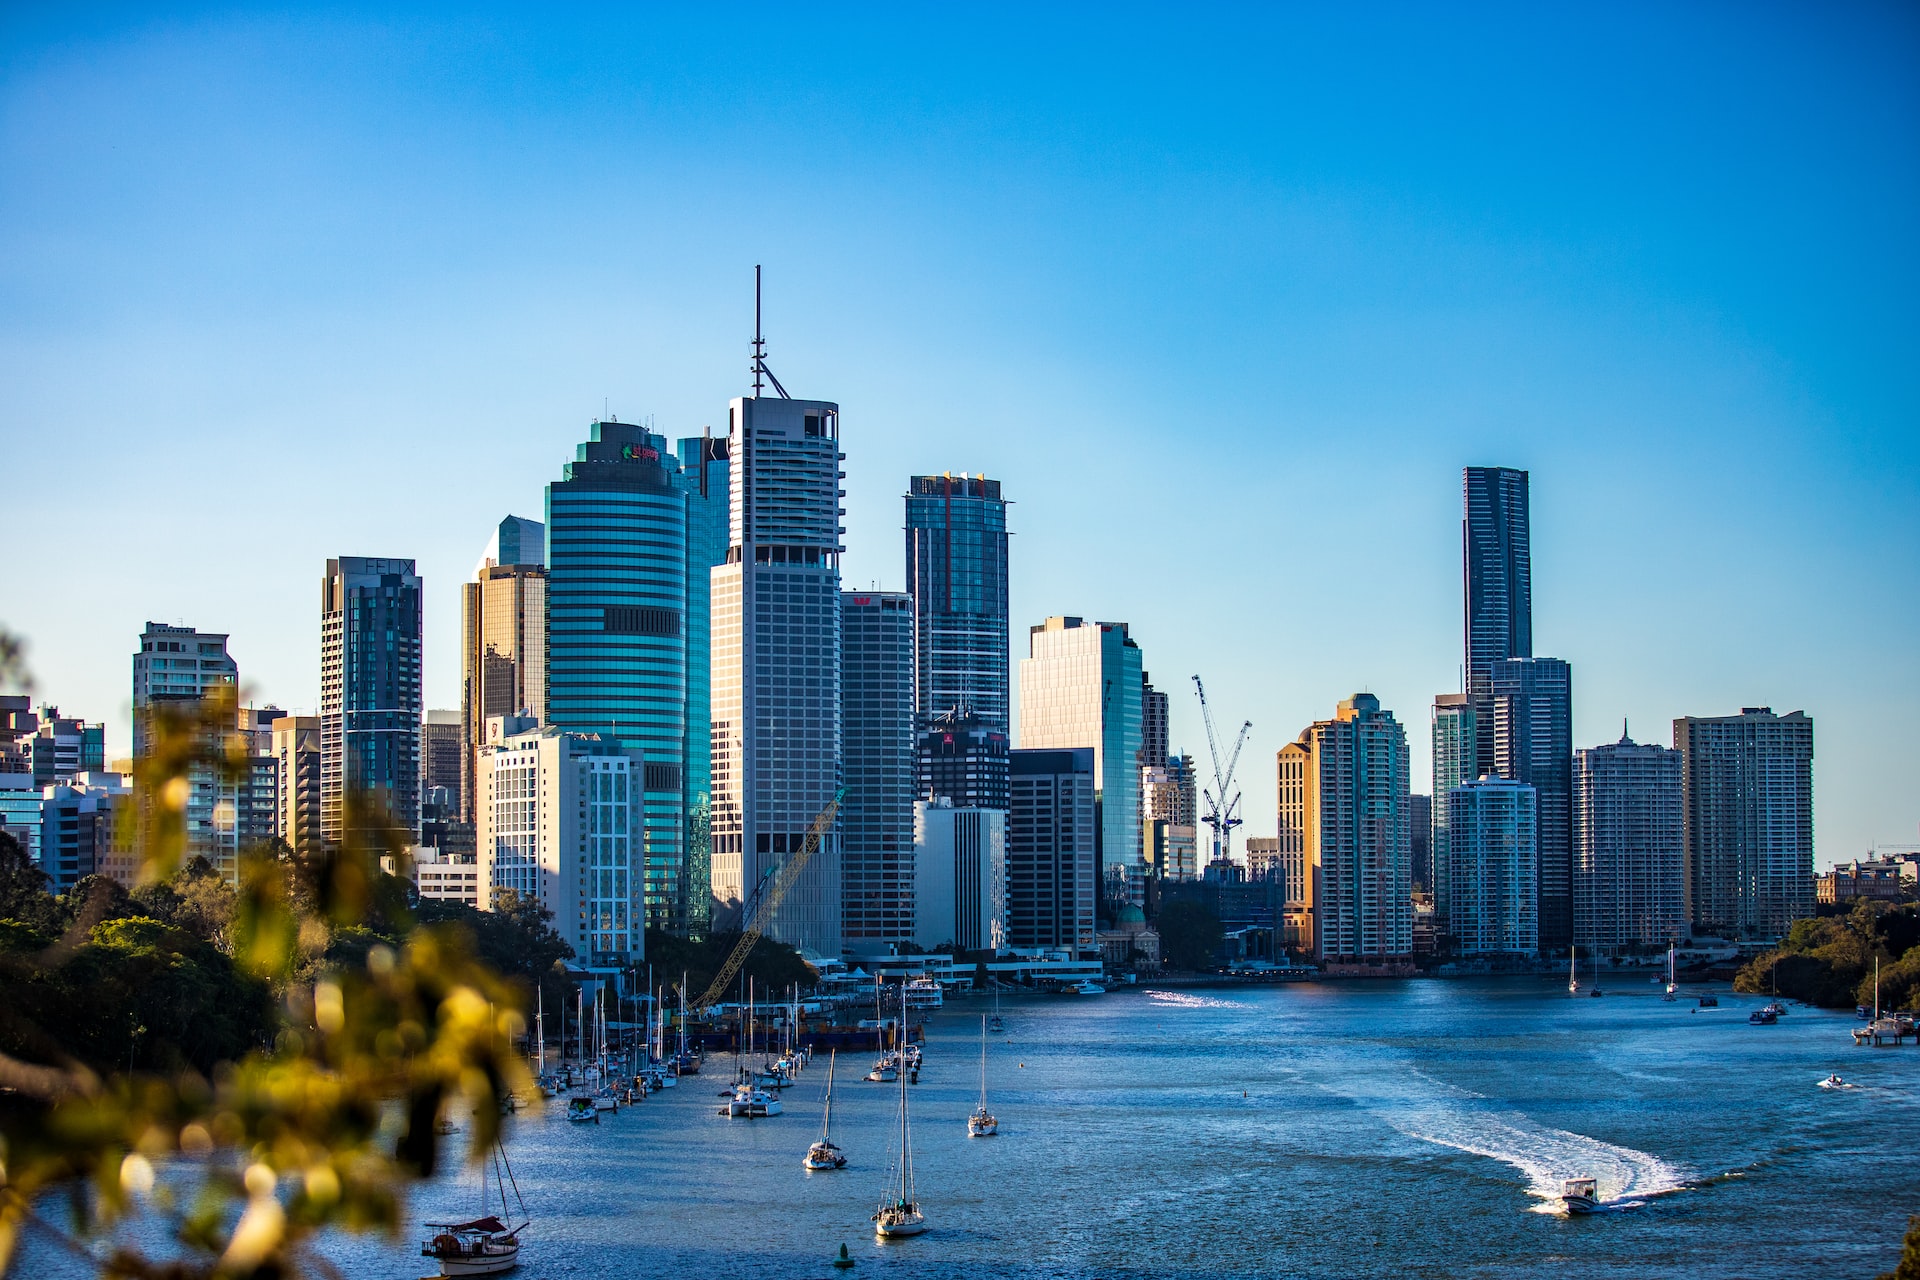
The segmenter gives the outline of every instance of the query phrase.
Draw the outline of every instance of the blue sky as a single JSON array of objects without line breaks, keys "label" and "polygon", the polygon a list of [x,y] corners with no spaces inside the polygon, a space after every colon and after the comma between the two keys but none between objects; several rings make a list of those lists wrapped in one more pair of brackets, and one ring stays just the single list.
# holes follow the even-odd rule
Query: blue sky
[{"label": "blue sky", "polygon": [[766,263],[770,363],[793,394],[840,401],[849,462],[849,584],[902,584],[901,492],[914,471],[986,471],[1015,498],[1015,628],[1057,612],[1128,621],[1174,705],[1176,742],[1205,757],[1189,675],[1203,673],[1223,721],[1256,723],[1242,771],[1252,834],[1272,825],[1272,752],[1352,691],[1370,689],[1407,724],[1424,790],[1430,695],[1456,687],[1460,644],[1458,467],[1472,462],[1532,471],[1537,651],[1574,663],[1576,743],[1668,739],[1673,716],[1802,707],[1816,718],[1818,861],[1920,836],[1920,322],[1920,11],[1901,4],[988,9],[612,9],[555,20],[528,10],[7,9],[0,17],[0,484],[9,518],[0,567],[0,620],[28,636],[42,693],[126,741],[133,641],[146,618],[223,630],[258,697],[301,709],[317,702],[317,581],[328,554],[415,556],[429,583],[428,703],[456,705],[457,589],[502,514],[540,515],[542,489],[601,410],[694,435],[745,388],[753,263]]}]

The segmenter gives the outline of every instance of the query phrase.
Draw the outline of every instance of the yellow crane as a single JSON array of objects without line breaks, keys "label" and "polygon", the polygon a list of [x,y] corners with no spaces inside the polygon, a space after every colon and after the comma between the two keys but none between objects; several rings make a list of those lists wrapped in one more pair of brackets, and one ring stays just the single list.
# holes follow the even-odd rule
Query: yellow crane
[{"label": "yellow crane", "polygon": [[843,788],[836,790],[834,797],[814,819],[799,851],[788,858],[778,869],[772,884],[753,906],[752,918],[748,921],[740,939],[702,997],[693,1003],[695,1008],[709,1009],[723,993],[737,974],[781,903],[834,823],[844,792]]}]

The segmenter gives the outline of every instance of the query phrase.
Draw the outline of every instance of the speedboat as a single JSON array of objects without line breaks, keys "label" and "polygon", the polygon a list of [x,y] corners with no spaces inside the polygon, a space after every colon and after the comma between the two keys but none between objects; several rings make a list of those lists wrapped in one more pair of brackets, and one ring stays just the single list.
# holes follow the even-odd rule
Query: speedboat
[{"label": "speedboat", "polygon": [[488,1216],[464,1223],[425,1223],[435,1233],[422,1245],[421,1255],[437,1259],[442,1277],[463,1277],[501,1274],[517,1266],[520,1244],[517,1233],[525,1227],[510,1229],[496,1217]]},{"label": "speedboat", "polygon": [[1817,1083],[1817,1087],[1825,1089],[1843,1089],[1855,1087],[1846,1081],[1838,1074],[1833,1073]]},{"label": "speedboat", "polygon": [[1582,1215],[1594,1213],[1599,1209],[1600,1203],[1597,1197],[1597,1181],[1591,1177],[1565,1180],[1561,1198],[1565,1209],[1569,1214]]},{"label": "speedboat", "polygon": [[569,1099],[566,1116],[569,1121],[579,1123],[599,1123],[599,1114],[594,1099],[584,1096],[576,1096]]}]

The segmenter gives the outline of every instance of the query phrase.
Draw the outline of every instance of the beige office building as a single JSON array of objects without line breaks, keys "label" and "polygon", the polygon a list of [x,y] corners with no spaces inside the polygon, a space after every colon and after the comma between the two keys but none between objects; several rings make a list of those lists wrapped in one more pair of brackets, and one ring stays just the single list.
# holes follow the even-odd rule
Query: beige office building
[{"label": "beige office building", "polygon": [[489,717],[528,715],[544,725],[548,720],[546,681],[547,653],[547,578],[544,525],[511,515],[502,521],[475,572],[475,579],[462,585],[461,809],[464,820],[477,822],[476,756],[486,741],[486,725]]},{"label": "beige office building", "polygon": [[310,852],[320,847],[322,754],[321,749],[321,722],[319,716],[282,716],[271,723],[270,749],[277,776],[277,805],[276,836],[295,852]]}]

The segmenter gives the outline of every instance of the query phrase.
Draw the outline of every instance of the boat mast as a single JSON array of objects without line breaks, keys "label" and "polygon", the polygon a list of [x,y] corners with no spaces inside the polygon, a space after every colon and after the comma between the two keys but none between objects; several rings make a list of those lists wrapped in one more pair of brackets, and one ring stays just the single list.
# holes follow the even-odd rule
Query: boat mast
[{"label": "boat mast", "polygon": [[910,1139],[910,1124],[908,1108],[906,1063],[904,1052],[906,1045],[906,984],[903,979],[901,991],[902,1016],[901,1020],[900,1055],[898,1077],[900,1084],[900,1115],[902,1150],[903,1198],[909,1206],[917,1208],[912,1167]]},{"label": "boat mast", "polygon": [[536,1045],[537,1067],[537,1075],[544,1075],[544,998],[543,986],[537,985]]}]

